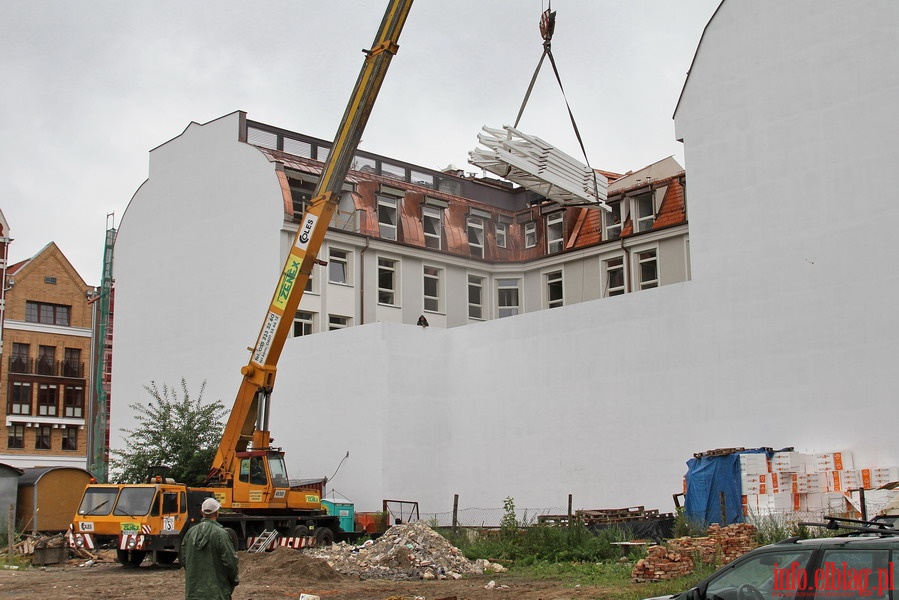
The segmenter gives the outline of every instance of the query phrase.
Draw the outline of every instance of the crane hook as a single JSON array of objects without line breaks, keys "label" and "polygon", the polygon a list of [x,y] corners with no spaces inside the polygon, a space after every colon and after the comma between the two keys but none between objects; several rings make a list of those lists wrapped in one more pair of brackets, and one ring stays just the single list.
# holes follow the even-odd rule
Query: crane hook
[{"label": "crane hook", "polygon": [[548,46],[551,42],[554,31],[555,25],[556,11],[552,11],[550,6],[542,13],[540,21],[540,29],[541,35],[544,40],[544,46]]}]

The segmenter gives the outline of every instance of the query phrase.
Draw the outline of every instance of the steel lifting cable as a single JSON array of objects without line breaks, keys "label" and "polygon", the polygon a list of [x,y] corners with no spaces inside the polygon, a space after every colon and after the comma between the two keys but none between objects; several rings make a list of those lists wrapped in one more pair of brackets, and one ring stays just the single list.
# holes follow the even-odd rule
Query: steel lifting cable
[{"label": "steel lifting cable", "polygon": [[572,126],[588,167],[592,175],[595,198],[600,199],[598,183],[595,170],[590,165],[582,138],[563,87],[558,69],[551,50],[551,42],[555,27],[556,11],[551,10],[551,1],[541,16],[539,28],[543,41],[543,52],[531,80],[515,121],[513,128],[517,128],[529,99],[544,61],[548,57],[563,96]]}]

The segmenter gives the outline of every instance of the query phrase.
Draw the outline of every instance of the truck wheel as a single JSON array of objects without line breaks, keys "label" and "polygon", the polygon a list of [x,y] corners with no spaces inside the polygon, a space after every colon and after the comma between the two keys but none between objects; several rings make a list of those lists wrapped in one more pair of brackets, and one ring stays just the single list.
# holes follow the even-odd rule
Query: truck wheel
[{"label": "truck wheel", "polygon": [[334,534],[332,530],[326,527],[316,527],[315,529],[316,545],[321,546],[330,546],[334,541]]},{"label": "truck wheel", "polygon": [[308,527],[304,525],[295,525],[290,531],[288,537],[305,537],[310,535]]},{"label": "truck wheel", "polygon": [[131,568],[140,566],[144,559],[146,554],[146,551],[130,550],[116,550],[117,560],[125,567]]}]

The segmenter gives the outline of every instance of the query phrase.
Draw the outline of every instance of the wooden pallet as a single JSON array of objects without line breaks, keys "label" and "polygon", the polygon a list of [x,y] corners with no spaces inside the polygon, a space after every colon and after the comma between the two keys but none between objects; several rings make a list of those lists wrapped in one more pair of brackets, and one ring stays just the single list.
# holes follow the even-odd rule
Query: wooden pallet
[{"label": "wooden pallet", "polygon": [[[603,509],[581,510],[576,511],[573,517],[585,525],[598,524],[620,523],[667,518],[673,518],[673,513],[661,513],[656,509],[646,509],[642,506],[611,509]],[[557,525],[566,525],[569,521],[569,515],[539,515],[537,523]]]}]

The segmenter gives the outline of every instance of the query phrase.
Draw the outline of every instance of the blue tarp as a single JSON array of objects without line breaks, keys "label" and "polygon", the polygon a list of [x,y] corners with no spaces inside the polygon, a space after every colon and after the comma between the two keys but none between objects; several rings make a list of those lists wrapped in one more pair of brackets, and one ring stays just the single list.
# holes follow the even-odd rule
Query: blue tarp
[{"label": "blue tarp", "polygon": [[[768,448],[742,450],[736,453],[716,456],[700,456],[687,461],[688,470],[686,476],[685,514],[690,521],[705,526],[716,522],[724,526],[743,521],[741,494],[740,454],[767,453],[769,458],[773,451]],[[722,524],[722,492],[723,496],[725,522]]]}]

